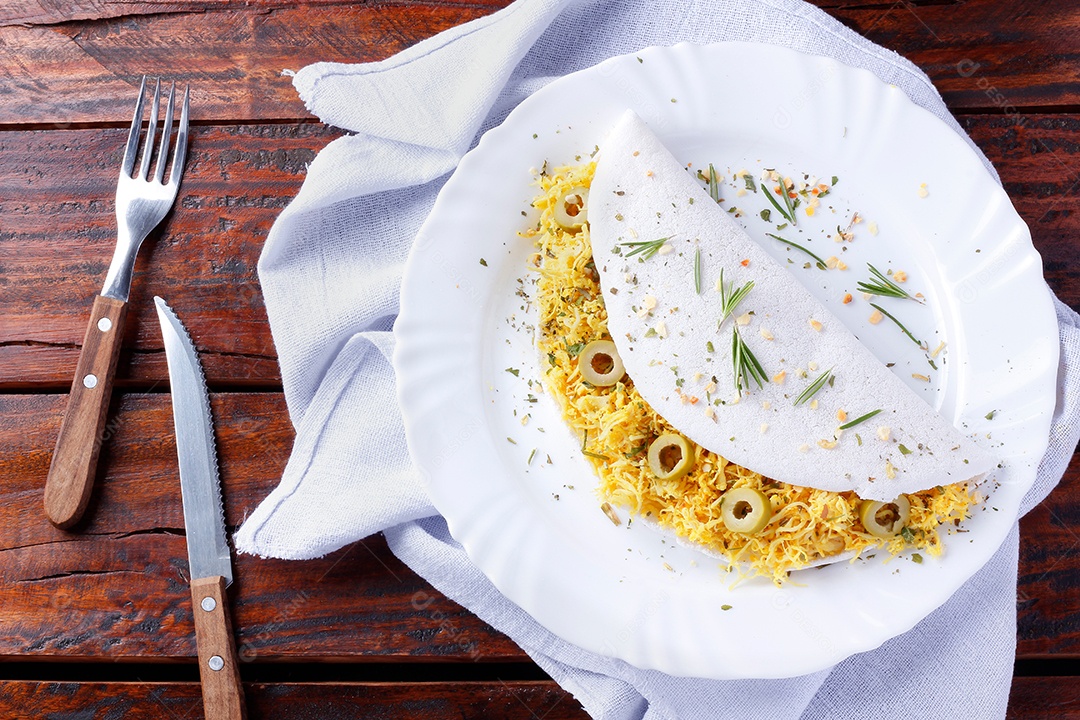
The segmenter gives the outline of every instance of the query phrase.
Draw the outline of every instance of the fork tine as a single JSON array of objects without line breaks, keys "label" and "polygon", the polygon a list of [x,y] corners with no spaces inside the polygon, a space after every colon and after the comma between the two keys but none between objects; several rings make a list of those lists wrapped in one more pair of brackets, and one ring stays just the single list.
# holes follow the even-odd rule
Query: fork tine
[{"label": "fork tine", "polygon": [[140,85],[138,100],[134,113],[134,115],[129,134],[122,165],[122,175],[130,176],[133,168],[136,156],[141,125],[144,102],[146,79],[144,75]]},{"label": "fork tine", "polygon": [[175,155],[170,178],[170,185],[178,185],[185,166],[188,133],[189,115],[189,95],[190,87],[185,87],[185,93],[177,135]]},{"label": "fork tine", "polygon": [[154,137],[156,133],[156,129],[158,117],[160,97],[160,77],[156,83],[152,106],[151,109],[139,176],[139,178],[145,180],[148,174],[154,147]]},{"label": "fork tine", "polygon": [[174,107],[175,85],[175,81],[171,84],[169,95],[161,137],[158,155],[158,162],[156,167],[155,176],[156,182],[162,182],[166,163],[168,156],[169,143],[172,127]]}]

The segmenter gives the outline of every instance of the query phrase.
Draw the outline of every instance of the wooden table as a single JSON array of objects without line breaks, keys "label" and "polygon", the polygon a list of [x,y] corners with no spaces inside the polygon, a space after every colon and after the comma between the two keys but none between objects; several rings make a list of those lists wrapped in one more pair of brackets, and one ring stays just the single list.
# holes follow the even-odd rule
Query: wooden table
[{"label": "wooden table", "polygon": [[[163,348],[150,297],[160,293],[182,314],[201,352],[213,396],[228,524],[234,528],[278,482],[293,440],[256,273],[256,261],[271,222],[297,192],[312,157],[339,133],[308,115],[282,71],[322,60],[355,62],[381,59],[438,31],[495,10],[507,0],[345,4],[331,0],[168,0],[140,5],[116,0],[79,0],[61,17],[51,3],[30,0],[0,6],[0,659],[0,716],[193,718],[201,716],[186,556]],[[231,596],[252,718],[582,718],[582,709],[506,638],[443,596],[400,563],[377,535],[314,562],[289,562],[238,557]],[[1080,305],[1080,8],[1075,3],[929,0],[923,4],[817,0],[842,22],[911,59],[930,75],[963,126],[996,165],[1019,212],[1030,226],[1051,286],[1072,308]],[[71,533],[53,529],[42,515],[42,490],[92,298],[99,291],[114,244],[113,202],[116,177],[138,79],[144,72],[192,83],[194,121],[187,171],[176,209],[139,254],[131,308],[95,495],[85,521]],[[1023,520],[1018,599],[1018,655],[1010,707],[1015,718],[1080,718],[1080,464],[1074,462],[1057,491]]]}]

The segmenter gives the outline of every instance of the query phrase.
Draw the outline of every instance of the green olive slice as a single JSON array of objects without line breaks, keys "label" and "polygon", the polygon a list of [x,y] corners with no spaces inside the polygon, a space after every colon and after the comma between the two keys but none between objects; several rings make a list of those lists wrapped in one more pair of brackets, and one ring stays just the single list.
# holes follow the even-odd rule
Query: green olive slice
[{"label": "green olive slice", "polygon": [[891,502],[881,502],[869,500],[862,500],[858,510],[859,518],[867,532],[879,538],[887,539],[896,536],[908,522],[910,514],[910,502],[904,495],[900,495]]},{"label": "green olive slice", "polygon": [[730,489],[722,496],[721,511],[723,522],[729,531],[744,534],[755,534],[761,531],[771,519],[773,510],[769,498],[762,492],[756,489],[743,487]]},{"label": "green olive slice", "polygon": [[664,433],[652,442],[648,450],[648,465],[653,474],[660,480],[676,480],[687,474],[693,466],[695,461],[695,453],[690,443],[683,437],[674,433]]},{"label": "green olive slice", "polygon": [[613,340],[597,340],[588,343],[578,356],[578,368],[583,380],[595,386],[605,387],[613,385],[623,378],[626,372]]},{"label": "green olive slice", "polygon": [[575,232],[581,228],[587,220],[588,202],[588,189],[583,187],[575,187],[562,195],[555,205],[554,210],[554,217],[556,224],[569,231]]}]

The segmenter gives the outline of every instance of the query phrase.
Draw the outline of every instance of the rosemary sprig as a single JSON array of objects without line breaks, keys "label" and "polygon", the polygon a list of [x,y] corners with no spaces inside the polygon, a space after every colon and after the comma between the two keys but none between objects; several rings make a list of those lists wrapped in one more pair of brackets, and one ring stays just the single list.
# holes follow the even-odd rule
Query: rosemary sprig
[{"label": "rosemary sprig", "polygon": [[810,400],[829,380],[832,375],[832,369],[830,368],[813,381],[795,400],[794,405],[798,406]]},{"label": "rosemary sprig", "polygon": [[822,270],[828,270],[825,261],[817,255],[805,247],[774,234],[770,233],[765,233],[770,237],[782,242],[789,246],[799,250],[803,252],[815,260],[818,268]]},{"label": "rosemary sprig", "polygon": [[871,303],[871,307],[880,312],[894,322],[903,332],[913,342],[924,351],[928,349],[927,345],[913,336],[911,332],[896,318],[886,310],[876,304]]},{"label": "rosemary sprig", "polygon": [[784,200],[792,225],[797,225],[795,210],[788,192],[783,176],[780,174],[780,184],[781,194]]},{"label": "rosemary sprig", "polygon": [[910,294],[891,279],[882,273],[872,265],[868,263],[868,267],[871,273],[877,280],[869,282],[858,282],[857,287],[862,292],[881,296],[915,300],[923,305],[923,301],[916,298]]},{"label": "rosemary sprig", "polygon": [[738,289],[734,289],[734,281],[727,283],[724,282],[724,271],[721,267],[719,282],[721,295],[721,309],[722,315],[718,322],[718,329],[727,317],[732,315],[739,304],[754,287],[754,281],[749,281]]},{"label": "rosemary sprig", "polygon": [[596,453],[592,452],[587,449],[588,433],[587,428],[584,432],[582,446],[582,453],[587,456],[606,461],[610,461],[609,457]]},{"label": "rosemary sprig", "polygon": [[882,409],[876,409],[849,422],[839,426],[839,430],[847,430],[860,424],[882,412]]},{"label": "rosemary sprig", "polygon": [[742,339],[736,327],[732,327],[732,352],[734,376],[736,389],[741,393],[744,388],[750,390],[750,380],[755,381],[759,389],[763,387],[763,383],[768,381],[766,374],[760,363]]},{"label": "rosemary sprig", "polygon": [[694,275],[695,293],[700,295],[702,289],[701,258],[700,248],[695,249],[694,268]]},{"label": "rosemary sprig", "polygon": [[658,239],[649,241],[623,242],[618,245],[633,248],[631,251],[626,253],[626,257],[630,257],[638,254],[642,254],[642,259],[647,260],[654,256],[671,237],[663,237]]},{"label": "rosemary sprig", "polygon": [[709,193],[714,202],[718,203],[720,202],[719,191],[719,181],[714,166],[710,162],[709,167],[708,183],[709,185]]},{"label": "rosemary sprig", "polygon": [[[795,224],[794,218],[781,206],[773,196],[772,190],[767,185],[764,189],[764,194],[775,209],[790,223]],[[784,194],[786,200],[786,191]],[[789,200],[785,205],[789,204]],[[782,178],[780,183],[783,183]]]}]

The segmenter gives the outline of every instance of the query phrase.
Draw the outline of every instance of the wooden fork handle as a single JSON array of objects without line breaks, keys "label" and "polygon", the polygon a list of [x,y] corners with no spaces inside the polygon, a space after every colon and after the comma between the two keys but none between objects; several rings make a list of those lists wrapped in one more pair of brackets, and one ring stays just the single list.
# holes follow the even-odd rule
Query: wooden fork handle
[{"label": "wooden fork handle", "polygon": [[127,311],[127,302],[99,295],[95,300],[73,380],[66,412],[63,418],[45,486],[44,504],[47,517],[57,527],[68,528],[80,519],[88,505],[95,477],[97,461],[104,436],[105,424]]},{"label": "wooden fork handle", "polygon": [[209,720],[245,720],[246,708],[239,672],[237,655],[225,590],[225,578],[219,576],[192,580],[191,586],[197,649],[205,718]]}]

